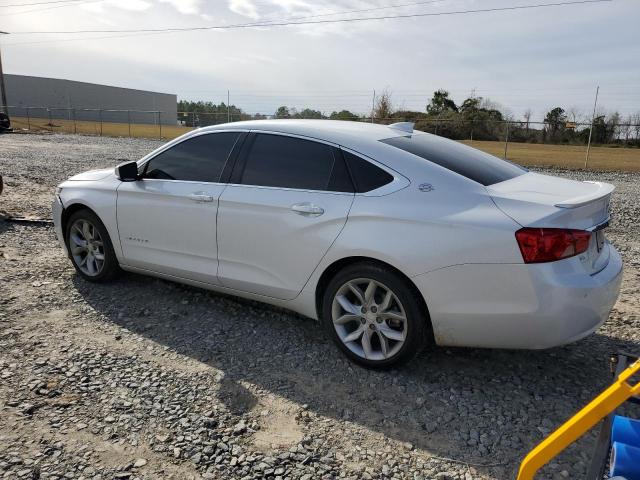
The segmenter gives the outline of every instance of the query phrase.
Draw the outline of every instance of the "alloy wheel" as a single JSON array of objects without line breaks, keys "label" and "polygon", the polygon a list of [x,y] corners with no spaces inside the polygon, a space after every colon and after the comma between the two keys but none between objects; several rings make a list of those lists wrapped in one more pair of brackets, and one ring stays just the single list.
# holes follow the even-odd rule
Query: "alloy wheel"
[{"label": "alloy wheel", "polygon": [[355,354],[362,358],[369,360],[384,360],[392,357],[398,353],[406,340],[407,330],[407,320],[405,310],[395,293],[385,285],[375,280],[366,278],[358,278],[345,283],[337,290],[332,303],[332,319],[333,325],[342,343]]},{"label": "alloy wheel", "polygon": [[100,274],[104,266],[105,260],[104,244],[101,236],[95,225],[85,219],[79,219],[74,222],[69,231],[69,246],[71,254],[76,265],[83,273],[89,276],[96,276]]}]

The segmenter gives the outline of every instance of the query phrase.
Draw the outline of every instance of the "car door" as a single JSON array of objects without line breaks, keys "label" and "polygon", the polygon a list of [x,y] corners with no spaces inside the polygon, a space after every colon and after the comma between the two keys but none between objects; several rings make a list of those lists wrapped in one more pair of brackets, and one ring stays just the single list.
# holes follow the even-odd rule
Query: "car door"
[{"label": "car door", "polygon": [[289,135],[266,133],[252,133],[244,144],[230,183],[220,197],[218,220],[218,275],[221,283],[226,287],[281,299],[291,299],[296,297],[345,224],[354,197],[353,186],[340,152],[329,144]]},{"label": "car door", "polygon": [[217,254],[216,219],[219,197],[226,185],[220,182],[221,174],[234,146],[244,134],[240,132],[220,132],[195,135],[160,152],[141,167],[141,180],[133,182],[124,182],[118,187],[117,210],[118,230],[125,263],[132,266],[217,285]]}]

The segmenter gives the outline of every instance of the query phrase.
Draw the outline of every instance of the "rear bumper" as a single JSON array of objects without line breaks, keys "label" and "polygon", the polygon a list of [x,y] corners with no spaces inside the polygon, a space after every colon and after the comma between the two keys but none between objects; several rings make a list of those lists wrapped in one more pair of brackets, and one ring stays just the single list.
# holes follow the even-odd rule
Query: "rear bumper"
[{"label": "rear bumper", "polygon": [[56,194],[52,205],[52,216],[54,224],[54,228],[58,241],[63,249],[64,253],[68,256],[68,253],[62,229],[62,216],[64,208],[60,199]]},{"label": "rear bumper", "polygon": [[545,264],[524,264],[458,265],[414,277],[414,281],[424,296],[428,306],[437,345],[525,349],[544,349],[576,341],[596,331],[606,320],[618,297],[622,278],[622,260],[619,253],[609,244],[609,262],[604,269],[593,275],[588,275],[577,257]]}]

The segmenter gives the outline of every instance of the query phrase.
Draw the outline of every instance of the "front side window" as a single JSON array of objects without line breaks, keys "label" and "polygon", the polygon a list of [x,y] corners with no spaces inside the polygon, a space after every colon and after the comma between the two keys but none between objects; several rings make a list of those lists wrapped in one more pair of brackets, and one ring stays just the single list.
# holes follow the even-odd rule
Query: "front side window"
[{"label": "front side window", "polygon": [[425,134],[415,134],[408,136],[402,136],[385,139],[380,141],[418,156],[486,186],[492,185],[524,174],[528,171],[517,165],[458,142],[433,135]]},{"label": "front side window", "polygon": [[256,134],[253,144],[247,155],[244,169],[241,180],[241,184],[311,190],[328,190],[334,164],[334,159],[332,147],[318,142],[280,135],[266,134]]},{"label": "front side window", "polygon": [[236,132],[222,132],[196,136],[186,140],[157,155],[146,164],[144,178],[174,180],[206,182],[218,183],[222,171],[229,155],[240,133]]}]

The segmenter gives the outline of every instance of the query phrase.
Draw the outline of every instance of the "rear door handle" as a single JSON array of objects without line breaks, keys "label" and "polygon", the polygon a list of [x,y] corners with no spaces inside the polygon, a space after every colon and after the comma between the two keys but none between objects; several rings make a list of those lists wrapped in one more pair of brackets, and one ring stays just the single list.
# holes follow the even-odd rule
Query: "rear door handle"
[{"label": "rear door handle", "polygon": [[300,215],[314,217],[320,216],[324,213],[324,209],[321,207],[316,205],[309,202],[304,202],[302,203],[298,203],[291,206],[291,210],[296,213]]},{"label": "rear door handle", "polygon": [[188,197],[191,200],[197,202],[213,202],[213,196],[210,195],[203,192],[194,192],[196,193],[189,194]]}]

